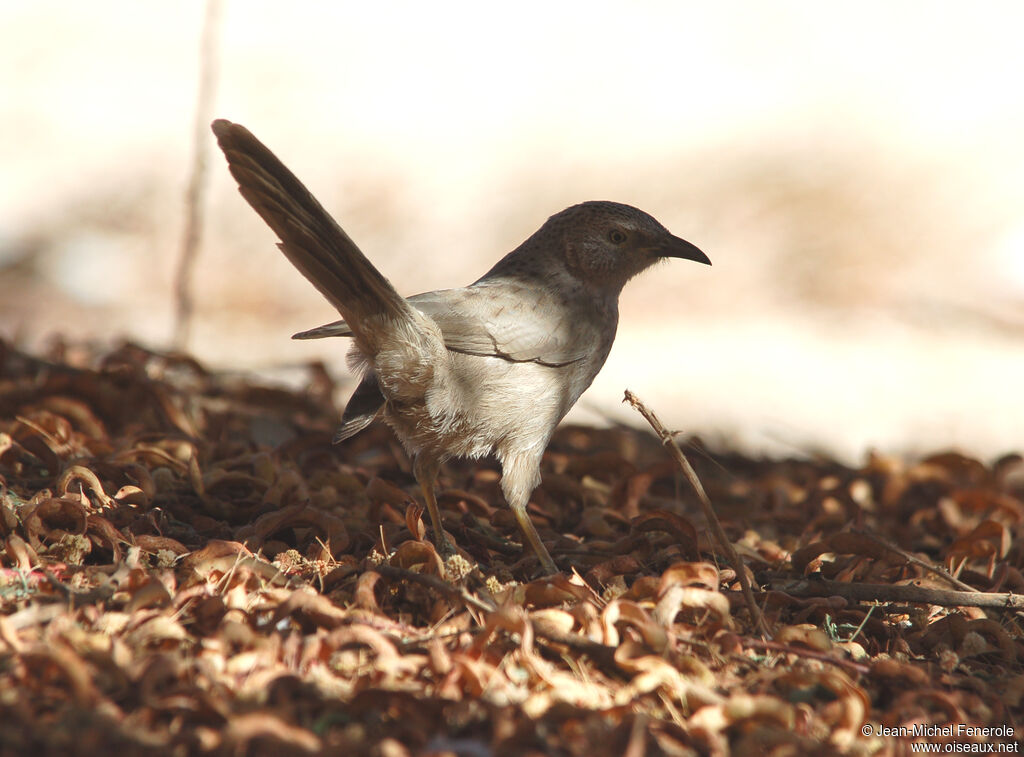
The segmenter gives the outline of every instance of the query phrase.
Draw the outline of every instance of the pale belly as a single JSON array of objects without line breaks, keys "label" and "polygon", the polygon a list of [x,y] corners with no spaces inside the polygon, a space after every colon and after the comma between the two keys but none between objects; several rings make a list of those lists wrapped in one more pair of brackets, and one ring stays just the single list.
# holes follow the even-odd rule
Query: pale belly
[{"label": "pale belly", "polygon": [[539,458],[554,428],[592,381],[601,365],[577,364],[552,368],[531,362],[512,362],[499,358],[450,353],[450,361],[445,370],[437,371],[425,395],[425,402],[400,407],[392,403],[386,407],[385,418],[411,453],[425,452],[442,459],[450,457],[478,457],[497,451],[502,454],[528,454]]}]

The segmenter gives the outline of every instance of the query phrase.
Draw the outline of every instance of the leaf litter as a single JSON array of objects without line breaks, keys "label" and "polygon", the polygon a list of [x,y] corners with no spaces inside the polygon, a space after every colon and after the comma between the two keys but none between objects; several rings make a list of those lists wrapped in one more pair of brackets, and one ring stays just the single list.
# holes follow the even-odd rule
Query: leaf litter
[{"label": "leaf litter", "polygon": [[871,451],[856,469],[824,459],[754,460],[724,451],[691,455],[692,462],[739,554],[771,633],[761,637],[740,596],[738,575],[712,540],[695,496],[653,435],[630,429],[560,428],[544,458],[544,478],[529,511],[564,574],[540,579],[536,559],[522,551],[514,518],[502,501],[494,461],[451,461],[443,470],[440,506],[461,554],[445,561],[431,544],[408,459],[387,429],[375,426],[340,446],[331,443],[338,416],[331,379],[321,365],[308,366],[306,385],[297,392],[211,372],[187,355],[157,353],[129,343],[107,350],[60,344],[43,357],[0,346],[0,753],[170,754],[563,755],[907,754],[912,741],[975,747],[1016,744],[1024,711],[1020,592],[1024,594],[1024,459],[1013,453],[988,464],[950,451],[912,461]]}]

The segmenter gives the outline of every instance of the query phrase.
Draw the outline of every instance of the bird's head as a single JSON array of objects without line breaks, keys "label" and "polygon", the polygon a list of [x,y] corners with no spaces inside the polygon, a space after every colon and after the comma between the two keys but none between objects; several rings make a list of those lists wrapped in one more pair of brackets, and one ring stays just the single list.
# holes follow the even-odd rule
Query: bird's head
[{"label": "bird's head", "polygon": [[551,217],[545,224],[546,229],[562,241],[568,271],[589,286],[610,290],[620,290],[629,279],[660,260],[671,258],[680,258],[711,265],[710,259],[694,245],[672,234],[652,216],[632,206],[608,201],[589,201],[571,207]]}]

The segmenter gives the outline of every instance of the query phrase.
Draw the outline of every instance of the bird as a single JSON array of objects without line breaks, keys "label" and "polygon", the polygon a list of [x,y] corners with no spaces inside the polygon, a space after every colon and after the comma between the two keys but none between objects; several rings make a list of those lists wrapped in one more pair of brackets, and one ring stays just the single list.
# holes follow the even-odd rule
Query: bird
[{"label": "bird", "polygon": [[362,377],[344,410],[336,441],[347,439],[380,418],[387,423],[406,448],[430,518],[435,545],[442,555],[454,554],[437,506],[436,483],[442,463],[451,458],[478,458],[492,453],[502,466],[501,489],[523,535],[547,575],[559,571],[526,511],[531,495],[541,481],[540,460],[557,425],[592,382],[610,353],[617,327],[619,294],[630,279],[661,260],[676,258],[711,265],[710,258],[696,246],[674,235],[648,213],[626,204],[603,200],[581,202],[551,216],[540,228],[471,285],[402,297],[293,173],[244,126],[219,118],[211,126],[242,196],[278,236],[280,250],[341,315],[343,319],[297,334],[293,338],[347,337],[353,341],[348,362]]}]

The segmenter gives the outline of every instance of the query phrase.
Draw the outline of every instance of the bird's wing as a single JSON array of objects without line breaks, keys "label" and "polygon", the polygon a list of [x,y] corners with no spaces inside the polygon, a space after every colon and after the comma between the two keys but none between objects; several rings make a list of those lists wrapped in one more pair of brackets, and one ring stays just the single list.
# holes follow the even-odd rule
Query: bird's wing
[{"label": "bird's wing", "polygon": [[346,405],[341,421],[341,425],[336,434],[334,441],[338,443],[356,434],[368,426],[377,416],[385,403],[385,398],[382,393],[375,373],[367,372]]},{"label": "bird's wing", "polygon": [[450,350],[475,355],[500,357],[515,362],[536,362],[547,365],[565,365],[581,359],[593,348],[576,334],[578,324],[572,322],[556,302],[547,302],[543,293],[517,283],[507,282],[500,286],[478,286],[433,292],[410,299],[410,303],[434,320],[441,329],[446,347]]},{"label": "bird's wing", "polygon": [[[580,360],[593,350],[593,340],[578,332],[584,325],[563,315],[555,302],[548,303],[537,290],[525,291],[525,285],[506,284],[500,287],[471,287],[434,291],[413,296],[407,299],[417,310],[433,319],[441,329],[446,347],[450,350],[474,355],[499,357],[515,362],[534,362],[553,366],[569,364]],[[345,321],[335,322],[293,335],[296,340],[353,335]]]}]

